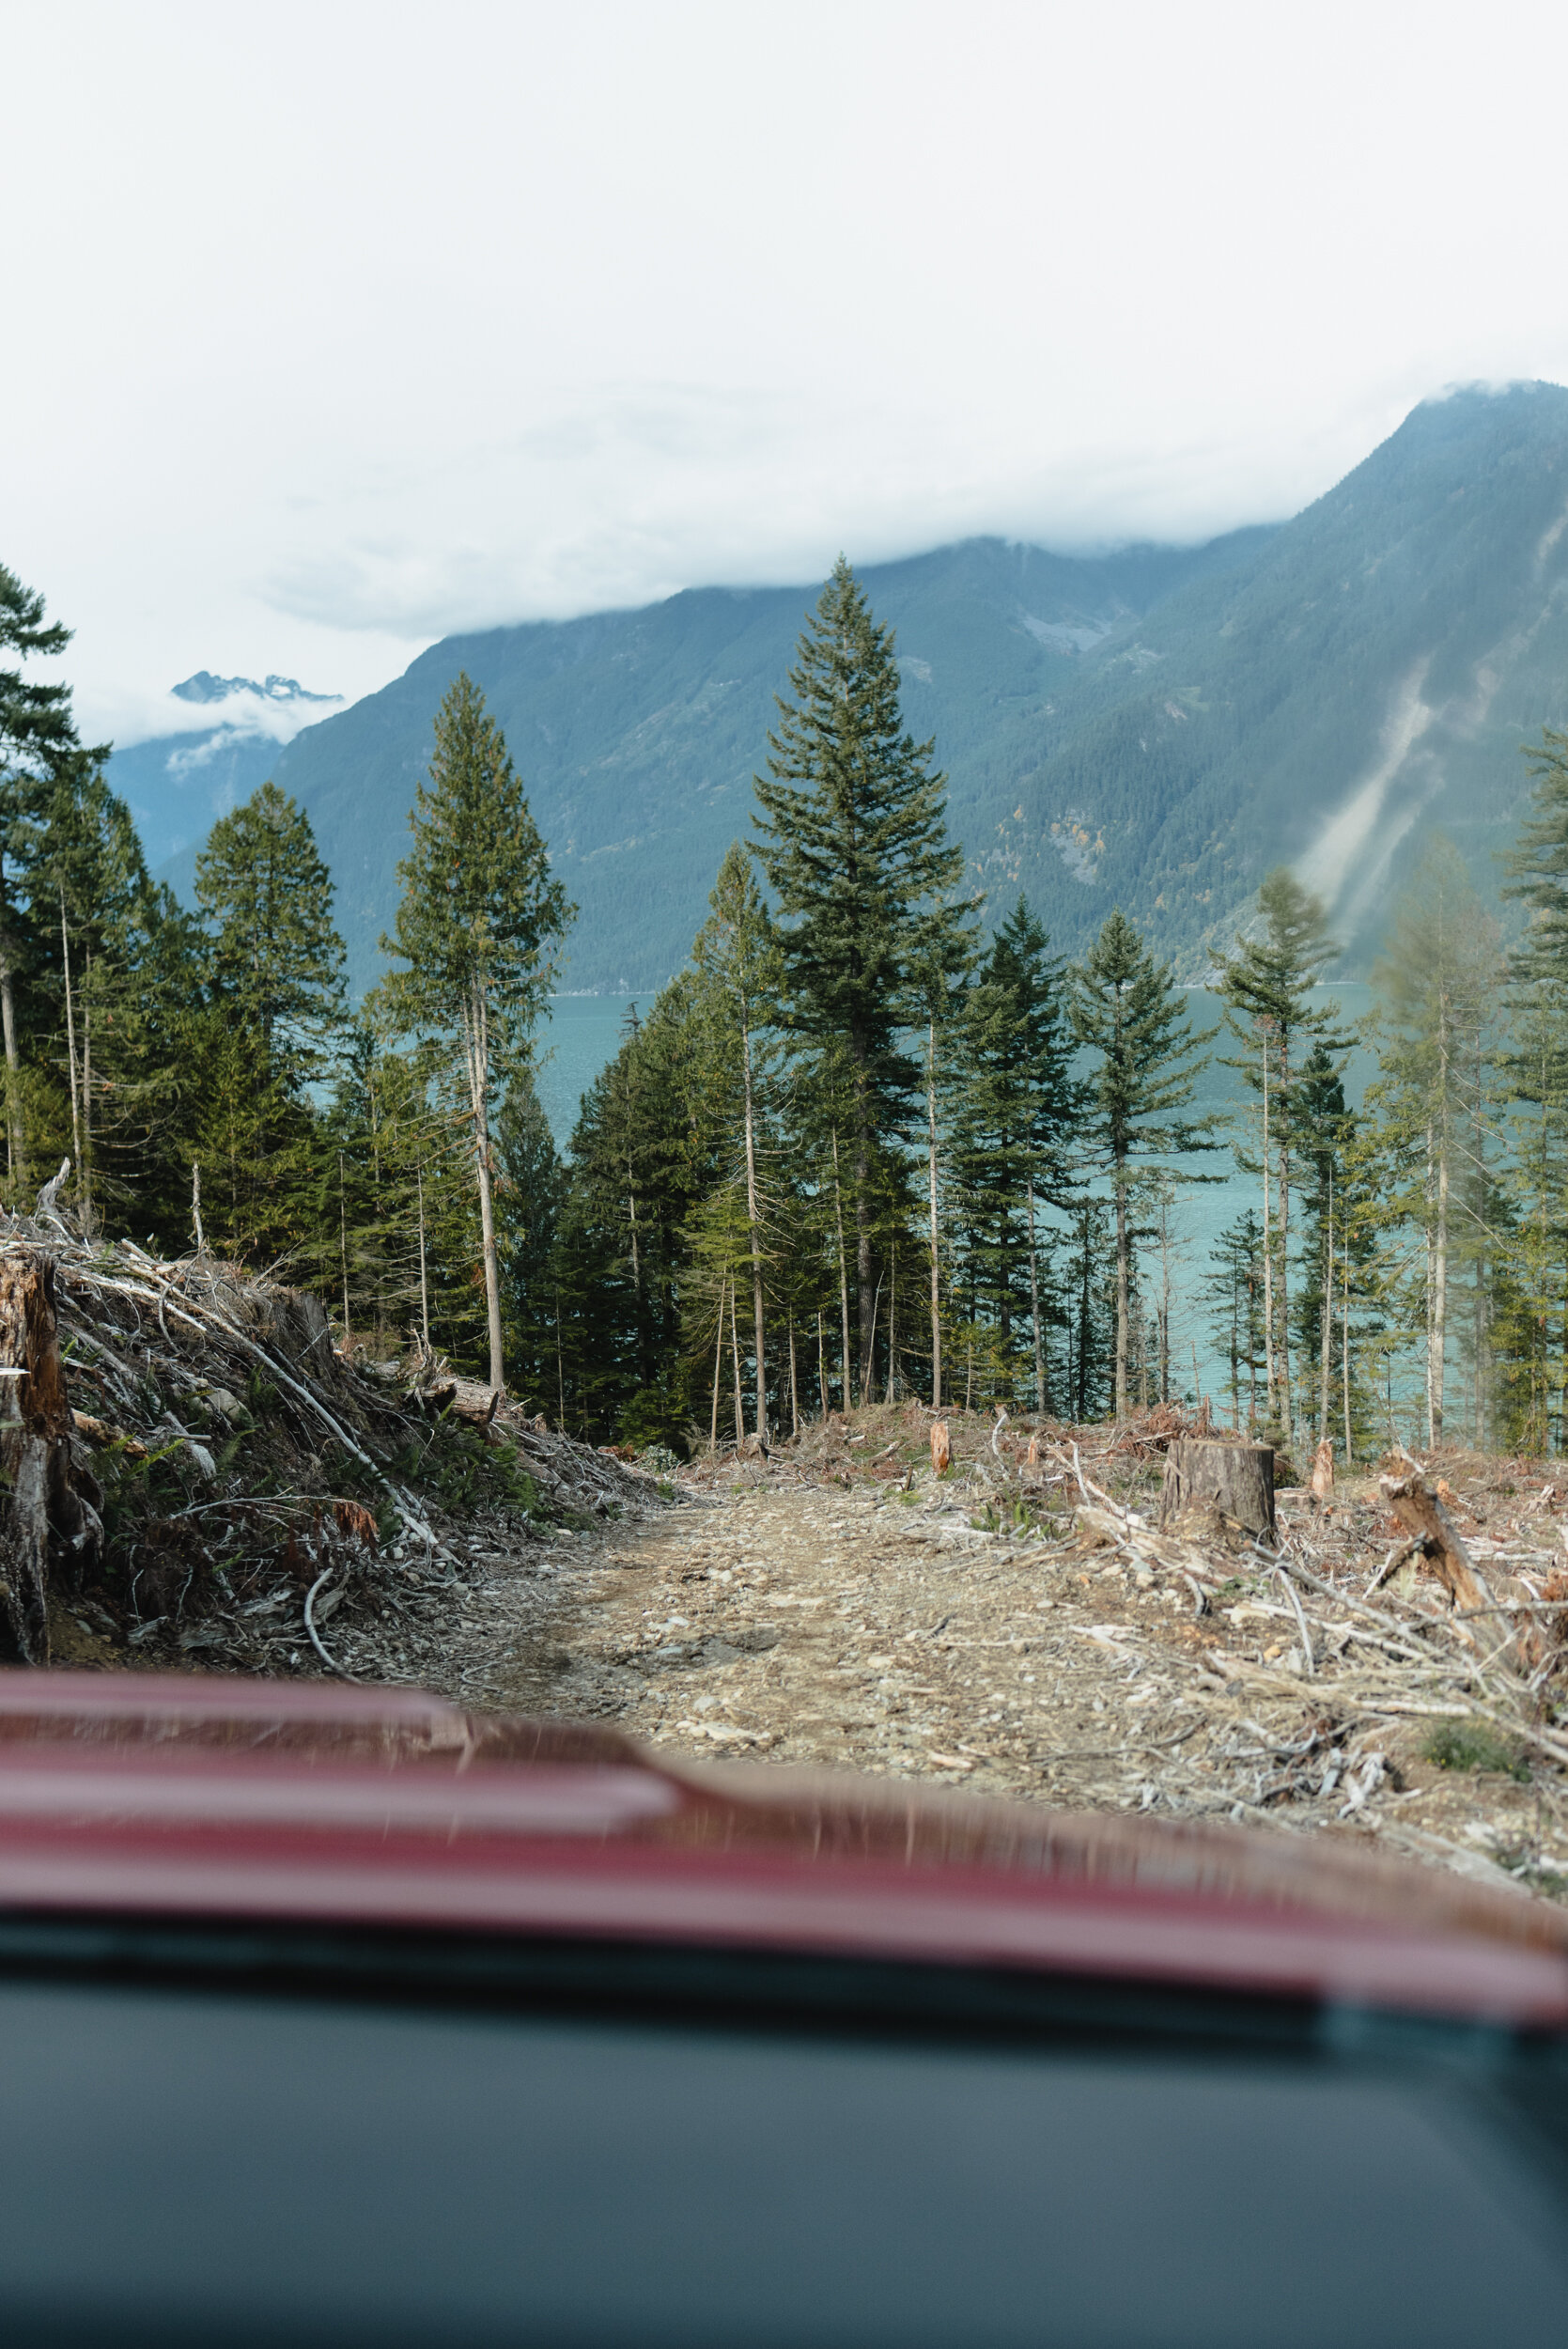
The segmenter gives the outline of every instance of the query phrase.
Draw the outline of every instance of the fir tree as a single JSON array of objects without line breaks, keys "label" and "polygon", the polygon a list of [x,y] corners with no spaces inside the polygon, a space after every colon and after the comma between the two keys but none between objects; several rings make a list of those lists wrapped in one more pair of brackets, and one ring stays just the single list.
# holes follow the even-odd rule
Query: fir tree
[{"label": "fir tree", "polygon": [[38,906],[31,877],[47,822],[46,804],[52,791],[67,774],[97,770],[109,756],[109,744],[83,749],[72,714],[70,686],[27,678],[21,664],[30,660],[56,658],[70,641],[72,631],[59,623],[46,621],[44,598],[0,564],[0,1029],[6,1058],[8,1173],[13,1184],[25,1180],[25,1142],[22,1080],[23,1059],[18,996],[39,960],[39,927],[51,922],[53,908]]},{"label": "fir tree", "polygon": [[1092,951],[1074,975],[1073,1028],[1078,1040],[1100,1055],[1091,1081],[1100,1160],[1110,1178],[1114,1208],[1116,1285],[1114,1411],[1120,1419],[1128,1409],[1131,1249],[1130,1202],[1137,1162],[1209,1147],[1211,1119],[1183,1120],[1177,1115],[1190,1101],[1207,1057],[1201,1051],[1215,1031],[1194,1035],[1168,965],[1160,964],[1119,909],[1108,918]]},{"label": "fir tree", "polygon": [[850,1080],[847,1179],[854,1224],[862,1384],[868,1378],[876,1302],[876,1203],[879,1166],[908,1124],[921,1080],[904,1033],[914,1017],[921,975],[963,927],[964,914],[948,902],[963,873],[963,851],[947,840],[942,776],[931,768],[933,743],[918,743],[903,725],[893,631],[878,626],[848,564],[841,557],[802,634],[770,747],[768,779],[756,778],[760,859],[785,921],[781,937],[790,1019],[798,1033],[821,1046],[843,1041]]},{"label": "fir tree", "polygon": [[1082,1085],[1074,1076],[1063,964],[1049,957],[1047,934],[1021,899],[997,933],[965,1002],[955,1038],[958,1061],[951,1149],[973,1295],[997,1328],[1001,1360],[1012,1365],[1017,1325],[1028,1329],[1034,1408],[1048,1409],[1040,1274],[1040,1209],[1068,1202],[1070,1148],[1084,1105]]},{"label": "fir tree", "polygon": [[1228,1064],[1240,1069],[1260,1103],[1261,1146],[1256,1154],[1237,1149],[1244,1170],[1260,1174],[1265,1241],[1265,1325],[1270,1420],[1278,1419],[1287,1445],[1294,1439],[1289,1294],[1290,1204],[1293,1164],[1295,1091],[1300,1062],[1317,1040],[1338,1051],[1345,1041],[1333,1034],[1339,1005],[1313,1006],[1310,994],[1339,950],[1329,934],[1324,907],[1282,866],[1267,874],[1258,893],[1262,934],[1238,940],[1235,952],[1224,965],[1220,988],[1231,1030],[1246,1050]]},{"label": "fir tree", "polygon": [[499,1251],[507,1338],[507,1357],[517,1389],[537,1408],[553,1395],[555,1361],[552,1266],[568,1178],[529,1072],[518,1072],[497,1116],[496,1143]]},{"label": "fir tree", "polygon": [[765,1218],[759,1162],[769,1065],[763,1032],[775,1012],[782,972],[777,935],[740,844],[736,842],[723,859],[709,902],[713,910],[693,942],[693,962],[706,990],[719,1054],[712,1073],[715,1089],[727,1089],[734,1102],[727,1122],[738,1146],[738,1172],[744,1182],[746,1239],[753,1317],[755,1436],[766,1441],[768,1380],[764,1293]]},{"label": "fir tree", "polygon": [[[65,1081],[79,1206],[90,1226],[98,1190],[123,1212],[133,1199],[140,1215],[167,1232],[188,1188],[184,1138],[188,1096],[190,1022],[203,988],[200,941],[194,923],[147,876],[131,814],[85,754],[62,763],[47,794],[31,881],[39,917],[34,994],[48,1005],[54,1059]],[[57,916],[47,927],[40,917],[47,903]]]},{"label": "fir tree", "polygon": [[332,920],[334,886],[305,812],[268,781],[243,804],[215,823],[195,863],[194,895],[207,926],[211,992],[226,1017],[253,1034],[271,1075],[290,1092],[323,1074],[346,1013],[343,942]]},{"label": "fir tree", "polygon": [[196,1076],[191,1144],[194,1159],[212,1170],[206,1192],[213,1236],[241,1258],[312,1265],[322,1239],[323,1210],[315,1107],[308,1087],[327,1072],[332,1047],[344,1016],[343,944],[331,920],[332,884],[305,813],[270,783],[213,827],[195,864],[195,894],[206,935],[207,1012],[191,1029]]},{"label": "fir tree", "polygon": [[1342,1262],[1350,1205],[1346,1152],[1355,1124],[1346,1109],[1342,1074],[1322,1041],[1317,1041],[1302,1066],[1296,1088],[1295,1122],[1302,1174],[1303,1229],[1300,1252],[1301,1281],[1296,1304],[1302,1364],[1316,1362],[1318,1390],[1317,1441],[1329,1437],[1335,1379],[1333,1343],[1336,1309],[1343,1324],[1349,1309]]},{"label": "fir tree", "polygon": [[1545,726],[1540,743],[1525,750],[1531,772],[1534,813],[1521,829],[1517,844],[1505,862],[1512,879],[1502,892],[1504,897],[1523,900],[1530,910],[1529,926],[1514,956],[1514,974],[1522,981],[1539,980],[1560,985],[1568,979],[1568,733]]},{"label": "fir tree", "polygon": [[1380,1096],[1387,1116],[1403,1123],[1413,1178],[1395,1194],[1401,1210],[1422,1235],[1427,1441],[1434,1446],[1443,1440],[1452,1276],[1455,1261],[1476,1260],[1473,1174],[1483,1158],[1488,1071],[1500,1006],[1501,950],[1497,926],[1477,899],[1464,864],[1451,842],[1436,833],[1396,907],[1385,950],[1374,973],[1388,1027]]},{"label": "fir tree", "polygon": [[[1209,1255],[1211,1270],[1203,1291],[1210,1309],[1210,1341],[1228,1365],[1233,1426],[1239,1432],[1244,1423],[1250,1432],[1258,1423],[1257,1375],[1263,1360],[1263,1263],[1262,1228],[1255,1211],[1250,1207],[1223,1231]],[[1245,1421],[1242,1408],[1244,1392],[1247,1399]]]},{"label": "fir tree", "polygon": [[486,714],[483,695],[465,674],[458,674],[436,715],[434,757],[411,817],[411,852],[397,867],[403,893],[392,935],[381,939],[381,950],[406,966],[382,981],[378,999],[393,1026],[460,1053],[471,1117],[474,1175],[479,1202],[490,1384],[504,1386],[504,1336],[493,1191],[492,1119],[509,1078],[526,1060],[529,1037],[557,967],[557,951],[575,911],[549,870],[549,857],[499,727]]}]

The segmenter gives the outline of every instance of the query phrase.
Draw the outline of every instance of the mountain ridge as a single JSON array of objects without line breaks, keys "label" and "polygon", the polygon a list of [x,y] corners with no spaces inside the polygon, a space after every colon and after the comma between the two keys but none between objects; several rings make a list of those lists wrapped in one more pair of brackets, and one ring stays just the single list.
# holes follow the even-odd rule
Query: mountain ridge
[{"label": "mountain ridge", "polygon": [[[907,721],[949,775],[950,824],[996,909],[1026,893],[1061,950],[1078,952],[1119,902],[1193,980],[1227,947],[1265,869],[1289,860],[1329,898],[1347,945],[1346,976],[1370,962],[1389,891],[1434,824],[1451,832],[1487,894],[1529,790],[1518,745],[1568,720],[1568,390],[1544,384],[1461,392],[1418,406],[1391,436],[1300,515],[1186,549],[1145,546],[1084,557],[985,537],[861,571],[878,618],[895,627]],[[506,736],[560,877],[582,909],[563,984],[581,992],[648,992],[683,961],[725,845],[749,832],[752,774],[763,767],[772,709],[815,587],[691,589],[650,607],[456,635],[427,649],[388,688],[304,729],[271,761],[271,773],[308,808],[334,879],[356,986],[370,980],[396,896],[396,866],[441,695],[459,667],[476,677]]]}]

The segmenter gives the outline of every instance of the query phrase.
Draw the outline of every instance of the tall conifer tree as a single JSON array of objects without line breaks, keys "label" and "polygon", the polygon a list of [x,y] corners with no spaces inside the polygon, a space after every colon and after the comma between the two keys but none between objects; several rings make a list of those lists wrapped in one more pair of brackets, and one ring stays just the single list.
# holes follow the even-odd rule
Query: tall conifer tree
[{"label": "tall conifer tree", "polygon": [[1316,1042],[1334,1051],[1346,1041],[1334,1034],[1338,1004],[1313,1006],[1311,992],[1340,950],[1329,933],[1325,907],[1282,866],[1270,871],[1258,890],[1261,933],[1240,940],[1223,969],[1220,989],[1233,1033],[1246,1050],[1232,1062],[1259,1098],[1262,1130],[1259,1153],[1237,1152],[1244,1166],[1261,1174],[1264,1232],[1265,1316],[1269,1407],[1289,1444],[1293,1438],[1289,1288],[1289,1240],[1296,1088],[1303,1061]]},{"label": "tall conifer tree", "polygon": [[317,847],[308,815],[269,780],[241,806],[215,823],[195,863],[195,897],[210,929],[209,959],[214,994],[227,1016],[253,1034],[272,1073],[292,1088],[320,1075],[345,1018],[344,944],[332,920],[334,883]]},{"label": "tall conifer tree", "polygon": [[206,1189],[214,1235],[241,1256],[310,1255],[319,1238],[316,1117],[308,1088],[327,1072],[345,1011],[343,943],[332,921],[333,886],[306,814],[270,782],[213,827],[195,864],[195,894],[206,928],[207,1017],[194,1034],[197,1073],[192,1155],[218,1175]]},{"label": "tall conifer tree", "polygon": [[1120,1419],[1128,1408],[1128,1351],[1131,1255],[1130,1203],[1138,1161],[1209,1146],[1210,1119],[1184,1120],[1177,1115],[1191,1100],[1198,1076],[1208,1062],[1201,1050],[1215,1032],[1194,1034],[1169,967],[1158,962],[1120,909],[1109,916],[1093,948],[1077,972],[1073,1021],[1078,1039],[1100,1055],[1091,1081],[1103,1165],[1110,1176],[1114,1205],[1116,1276],[1114,1409]]},{"label": "tall conifer tree", "polygon": [[768,1381],[764,1265],[766,1251],[763,1194],[759,1167],[769,1062],[763,1033],[776,1013],[780,969],[778,937],[742,847],[737,840],[723,858],[710,898],[711,913],[694,941],[693,960],[709,996],[721,1063],[713,1073],[719,1084],[727,1078],[733,1106],[727,1123],[737,1147],[737,1173],[744,1185],[746,1238],[753,1319],[755,1436],[766,1441]]},{"label": "tall conifer tree", "polygon": [[973,1289],[997,1322],[1001,1361],[1010,1368],[1017,1322],[1029,1327],[1034,1408],[1048,1409],[1039,1257],[1039,1209],[1067,1205],[1072,1134],[1085,1105],[1084,1085],[1071,1072],[1072,1045],[1063,963],[1049,957],[1048,936],[1022,898],[998,932],[968,994],[956,1036],[959,1057],[952,1152]]},{"label": "tall conifer tree", "polygon": [[71,630],[45,618],[45,599],[0,564],[0,1032],[5,1050],[7,1104],[6,1126],[8,1172],[16,1182],[23,1180],[26,1151],[22,1077],[23,1056],[19,993],[40,959],[40,935],[52,926],[53,907],[39,907],[32,876],[46,828],[48,800],[67,772],[96,770],[109,757],[109,744],[84,749],[78,736],[68,685],[27,678],[21,665],[30,660],[56,658],[70,641]]},{"label": "tall conifer tree", "polygon": [[1498,926],[1477,899],[1463,862],[1451,841],[1436,833],[1396,908],[1384,953],[1373,973],[1389,1030],[1380,1090],[1385,1114],[1405,1130],[1412,1178],[1399,1193],[1399,1206],[1424,1240],[1425,1380],[1428,1443],[1443,1439],[1453,1266],[1476,1258],[1471,1174],[1484,1155],[1477,1146],[1497,1037],[1501,954]]},{"label": "tall conifer tree", "polygon": [[799,1033],[824,1047],[842,1040],[850,1075],[848,1174],[854,1220],[862,1391],[870,1373],[876,1307],[875,1249],[879,1160],[909,1123],[921,1075],[904,1042],[922,972],[963,926],[964,912],[948,902],[963,873],[963,851],[946,837],[944,777],[931,767],[934,742],[918,743],[903,723],[893,630],[878,625],[848,563],[841,556],[802,634],[770,744],[768,779],[757,778],[759,856],[785,920],[781,938],[791,1019]]},{"label": "tall conifer tree", "polygon": [[480,689],[462,672],[450,687],[436,718],[434,756],[411,817],[411,852],[397,867],[403,893],[393,932],[381,940],[381,950],[408,967],[389,973],[378,993],[393,1024],[460,1051],[472,1121],[473,1162],[480,1211],[490,1385],[504,1386],[504,1337],[493,1189],[492,1119],[509,1074],[526,1061],[529,1037],[557,967],[557,951],[576,910],[549,872],[549,857],[499,726],[488,716]]}]

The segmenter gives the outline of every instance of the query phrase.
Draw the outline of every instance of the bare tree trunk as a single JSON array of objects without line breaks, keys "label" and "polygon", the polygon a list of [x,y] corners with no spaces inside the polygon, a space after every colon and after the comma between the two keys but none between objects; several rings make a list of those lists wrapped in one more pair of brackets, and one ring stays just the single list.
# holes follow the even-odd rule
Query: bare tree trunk
[{"label": "bare tree trunk", "polygon": [[1114,1182],[1116,1222],[1116,1268],[1117,1299],[1114,1370],[1114,1410],[1117,1421],[1126,1418],[1128,1407],[1127,1374],[1128,1346],[1129,1285],[1126,1178],[1124,1164],[1119,1160],[1115,1168]]},{"label": "bare tree trunk", "polygon": [[[1281,1138],[1280,1147],[1280,1301],[1279,1332],[1280,1364],[1279,1395],[1280,1422],[1287,1449],[1294,1442],[1292,1373],[1289,1306],[1289,1160],[1288,1128],[1281,1113]],[[1281,1065],[1281,1090],[1284,1094],[1288,1070]]]},{"label": "bare tree trunk", "polygon": [[[1161,1284],[1158,1376],[1159,1381],[1159,1400],[1162,1405],[1170,1402],[1171,1295],[1171,1266],[1169,1222],[1169,1202],[1162,1196],[1160,1204]],[[1195,1386],[1194,1402],[1196,1407],[1198,1399]]]},{"label": "bare tree trunk", "polygon": [[1442,1440],[1444,1426],[1449,1238],[1450,1156],[1447,1086],[1449,1056],[1445,1004],[1439,1037],[1439,1072],[1435,1129],[1436,1156],[1436,1203],[1431,1313],[1428,1341],[1428,1396],[1429,1443],[1435,1447]]},{"label": "bare tree trunk", "polygon": [[846,1415],[851,1408],[850,1330],[846,1244],[839,1174],[838,1143],[835,1129],[832,1136],[835,1212],[839,1252],[842,1329],[842,1405]]},{"label": "bare tree trunk", "polygon": [[85,949],[85,983],[83,992],[83,1133],[84,1150],[80,1161],[85,1215],[90,1230],[92,1218],[91,1164],[93,1153],[93,1135],[91,1116],[91,1054],[92,962],[90,944]]},{"label": "bare tree trunk", "polygon": [[1240,1359],[1239,1328],[1240,1291],[1239,1283],[1233,1265],[1232,1314],[1230,1342],[1230,1381],[1233,1421],[1233,1432],[1240,1433],[1240,1395],[1239,1377]]},{"label": "bare tree trunk", "polygon": [[416,1168],[416,1176],[418,1202],[418,1235],[420,1279],[421,1328],[425,1350],[428,1353],[430,1348],[427,1260],[426,1227],[423,1196],[423,1178],[422,1168]]},{"label": "bare tree trunk", "polygon": [[765,1443],[768,1436],[763,1281],[760,1243],[760,1215],[756,1179],[753,1082],[749,1022],[743,1011],[741,1027],[748,1222],[753,1278],[755,1354],[755,1434]]},{"label": "bare tree trunk", "polygon": [[940,1409],[942,1398],[942,1378],[939,1294],[939,1244],[938,1173],[938,1139],[935,1098],[935,1032],[933,1019],[928,1020],[928,1168],[930,1236],[930,1299],[932,1378],[932,1408]]},{"label": "bare tree trunk", "polygon": [[82,1126],[79,1105],[79,1081],[68,924],[62,884],[59,894],[63,973],[68,1042],[68,1062],[70,1095],[74,1159],[78,1175],[78,1193],[85,1198],[86,1174],[84,1161]]},{"label": "bare tree trunk", "polygon": [[848,1042],[854,1072],[855,1122],[855,1225],[857,1237],[857,1299],[860,1349],[860,1391],[862,1406],[868,1399],[868,1383],[871,1377],[871,1349],[874,1340],[876,1301],[873,1290],[873,1241],[869,1194],[871,1173],[871,1124],[864,1047],[861,1039],[852,1034]]},{"label": "bare tree trunk", "polygon": [[1331,1365],[1333,1276],[1333,1164],[1330,1157],[1327,1171],[1327,1207],[1325,1234],[1325,1263],[1320,1331],[1320,1394],[1317,1436],[1320,1444],[1327,1439]]},{"label": "bare tree trunk", "polygon": [[13,960],[16,946],[9,928],[9,894],[4,863],[4,851],[0,849],[0,1032],[3,1035],[7,1070],[7,1136],[8,1177],[19,1186],[26,1180],[20,1093],[20,1060],[16,1031]]},{"label": "bare tree trunk", "polygon": [[723,1343],[725,1305],[727,1297],[727,1279],[722,1280],[721,1298],[719,1301],[715,1360],[712,1389],[712,1406],[710,1434],[710,1453],[716,1453],[720,1389]]},{"label": "bare tree trunk", "polygon": [[819,1307],[816,1312],[818,1366],[819,1404],[820,1416],[825,1423],[828,1414],[829,1403],[825,1363],[825,1339],[823,1315]]},{"label": "bare tree trunk", "polygon": [[1342,1384],[1345,1462],[1348,1468],[1353,1456],[1350,1368],[1351,1256],[1348,1225],[1345,1229],[1342,1278],[1341,1312],[1342,1315],[1341,1333]]},{"label": "bare tree trunk", "polygon": [[7,1068],[7,1143],[8,1178],[20,1186],[25,1175],[20,1100],[20,1065],[16,1035],[13,982],[8,941],[0,937],[0,1027],[3,1031]]},{"label": "bare tree trunk", "polygon": [[489,1073],[487,1005],[482,992],[476,987],[465,1010],[464,1022],[474,1121],[475,1163],[481,1220],[484,1279],[487,1306],[490,1388],[499,1392],[505,1385],[498,1257],[490,1174],[490,1146],[488,1125],[488,1084]]},{"label": "bare tree trunk", "polygon": [[875,1335],[876,1299],[872,1285],[873,1255],[870,1216],[865,1193],[869,1179],[869,1161],[861,1159],[857,1167],[856,1227],[857,1231],[857,1299],[860,1327],[859,1333],[861,1354],[860,1391],[862,1406],[868,1400],[868,1382],[872,1376],[871,1352]]},{"label": "bare tree trunk", "polygon": [[788,1325],[788,1346],[792,1429],[792,1439],[800,1434],[800,1411],[795,1325],[791,1310]]},{"label": "bare tree trunk", "polygon": [[1266,1408],[1271,1423],[1277,1417],[1277,1388],[1274,1329],[1271,1207],[1272,1171],[1270,1143],[1269,1097],[1269,1034],[1265,1032],[1263,1038],[1262,1073],[1263,1133],[1262,1155],[1263,1193],[1263,1256],[1265,1392]]},{"label": "bare tree trunk", "polygon": [[729,1308],[736,1438],[737,1453],[745,1438],[745,1420],[738,1354],[735,1284],[732,1281],[729,1285]]},{"label": "bare tree trunk", "polygon": [[1035,1411],[1043,1415],[1047,1409],[1044,1347],[1040,1311],[1036,1217],[1032,1175],[1027,1181],[1027,1206],[1029,1221],[1031,1299],[1035,1390]]},{"label": "bare tree trunk", "polygon": [[896,1237],[892,1243],[890,1272],[890,1311],[888,1346],[888,1364],[885,1399],[890,1404],[896,1400],[896,1368],[897,1347],[896,1322]]},{"label": "bare tree trunk", "polygon": [[351,1345],[350,1303],[346,1237],[346,1203],[344,1171],[344,1154],[339,1150],[340,1221],[340,1256],[344,1308],[344,1350],[346,1356]]}]

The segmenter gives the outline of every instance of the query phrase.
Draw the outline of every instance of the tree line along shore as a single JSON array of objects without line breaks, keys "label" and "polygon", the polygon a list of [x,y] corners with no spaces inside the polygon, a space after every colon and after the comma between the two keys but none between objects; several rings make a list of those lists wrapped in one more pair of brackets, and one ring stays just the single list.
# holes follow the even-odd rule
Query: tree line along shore
[{"label": "tree line along shore", "polygon": [[[1232,1157],[1255,1189],[1184,1302],[1205,1315],[1222,1375],[1215,1409],[1290,1451],[1328,1441],[1347,1459],[1404,1439],[1549,1454],[1568,1439],[1568,737],[1547,730],[1530,752],[1536,796],[1503,884],[1529,916],[1512,946],[1449,842],[1435,837],[1389,911],[1374,1015],[1353,1033],[1323,992],[1338,953],[1325,908],[1281,867],[1218,977],[1223,1020],[1198,1029],[1173,972],[1119,910],[1078,963],[1057,956],[1027,903],[986,907],[948,829],[936,750],[904,726],[895,646],[842,559],[802,632],[755,789],[754,836],[726,852],[687,964],[626,1031],[559,1154],[534,1090],[536,1037],[573,918],[503,737],[466,675],[442,701],[378,985],[350,1003],[329,875],[303,811],[269,783],[214,825],[196,863],[194,909],[148,876],[130,813],[102,779],[108,746],[82,742],[67,689],[25,675],[70,642],[37,593],[0,567],[0,992],[5,1206],[23,1211],[70,1160],[54,1198],[88,1233],[125,1231],[167,1252],[201,1249],[316,1291],[343,1346],[391,1355],[412,1339],[589,1439],[686,1450],[788,1434],[814,1417],[903,1397],[1092,1421],[1178,1395],[1171,1221],[1183,1189]],[[1238,1071],[1247,1107],[1224,1123],[1193,1105],[1211,1055]],[[1378,1066],[1360,1107],[1346,1103],[1343,1071],[1358,1036]]]}]

